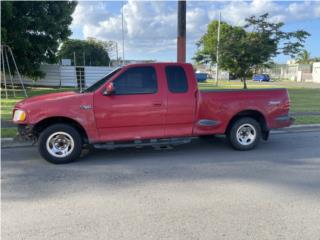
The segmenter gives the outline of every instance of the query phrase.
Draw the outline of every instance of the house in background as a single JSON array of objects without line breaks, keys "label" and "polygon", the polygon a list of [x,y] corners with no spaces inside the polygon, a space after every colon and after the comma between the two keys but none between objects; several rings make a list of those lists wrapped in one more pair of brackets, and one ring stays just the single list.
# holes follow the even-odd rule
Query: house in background
[{"label": "house in background", "polygon": [[[216,65],[209,66],[211,65],[208,64],[195,64],[194,67],[196,72],[201,73],[206,73],[208,74],[208,78],[211,79],[216,80]],[[218,75],[218,79],[221,80],[229,80],[229,71],[219,70]]]},{"label": "house in background", "polygon": [[[81,90],[91,85],[112,71],[120,65],[117,60],[111,60],[111,66],[71,66],[71,59],[62,59],[60,64],[45,64],[41,65],[40,70],[45,73],[45,77],[35,81],[27,77],[23,76],[23,81],[25,85],[37,86],[52,87],[72,87],[77,88]],[[153,60],[125,60],[124,65],[133,63],[137,63],[156,62]],[[19,80],[18,77],[14,75],[14,82],[18,84]]]},{"label": "house in background", "polygon": [[289,60],[286,64],[276,64],[269,68],[264,69],[263,72],[269,74],[272,79],[279,80],[289,80],[299,82],[311,82],[320,83],[320,62],[316,62],[311,64],[301,64],[297,63],[293,60]]}]

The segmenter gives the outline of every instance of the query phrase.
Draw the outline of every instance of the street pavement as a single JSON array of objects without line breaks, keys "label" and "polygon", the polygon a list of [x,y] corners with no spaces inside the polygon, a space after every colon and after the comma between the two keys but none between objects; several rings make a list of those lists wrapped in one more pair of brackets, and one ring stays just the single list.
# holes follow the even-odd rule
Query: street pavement
[{"label": "street pavement", "polygon": [[94,151],[82,157],[80,161],[65,165],[53,165],[41,159],[35,147],[2,149],[2,240],[37,239],[41,240],[58,239],[118,239],[183,239],[228,239],[232,240],[245,239],[265,239],[320,240],[320,130],[296,132],[280,132],[272,134],[269,142],[262,142],[257,149],[247,152],[234,151],[227,145],[224,138],[200,139],[189,144],[156,150],[152,148],[134,149],[121,149],[109,151]]}]

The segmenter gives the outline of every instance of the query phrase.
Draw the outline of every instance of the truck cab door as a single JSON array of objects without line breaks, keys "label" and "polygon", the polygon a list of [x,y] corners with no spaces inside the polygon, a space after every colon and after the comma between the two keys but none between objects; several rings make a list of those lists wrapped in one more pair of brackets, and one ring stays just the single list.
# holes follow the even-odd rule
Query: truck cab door
[{"label": "truck cab door", "polygon": [[97,92],[94,97],[94,110],[97,128],[101,141],[134,140],[149,138],[159,138],[164,137],[164,124],[166,109],[165,95],[163,92],[163,88],[158,76],[155,66],[145,66],[136,66],[126,67],[120,75],[115,79],[111,80],[114,87],[114,94],[105,97],[101,92]]},{"label": "truck cab door", "polygon": [[165,123],[166,124],[165,133],[166,137],[177,136],[191,136],[193,129],[196,106],[196,88],[195,83],[192,82],[193,70],[191,64],[190,66],[184,65],[185,67],[178,65],[171,64],[164,67],[164,70],[166,78],[167,102],[167,111]]}]

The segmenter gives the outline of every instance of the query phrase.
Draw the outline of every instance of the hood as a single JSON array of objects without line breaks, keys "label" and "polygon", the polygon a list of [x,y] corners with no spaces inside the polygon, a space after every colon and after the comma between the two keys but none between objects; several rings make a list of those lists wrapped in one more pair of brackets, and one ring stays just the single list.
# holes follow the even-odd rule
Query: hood
[{"label": "hood", "polygon": [[17,108],[22,107],[22,108],[34,103],[41,103],[53,101],[61,100],[71,98],[80,94],[74,91],[66,91],[68,92],[63,92],[46,94],[37,96],[32,96],[34,97],[27,98],[17,103],[16,106]]}]

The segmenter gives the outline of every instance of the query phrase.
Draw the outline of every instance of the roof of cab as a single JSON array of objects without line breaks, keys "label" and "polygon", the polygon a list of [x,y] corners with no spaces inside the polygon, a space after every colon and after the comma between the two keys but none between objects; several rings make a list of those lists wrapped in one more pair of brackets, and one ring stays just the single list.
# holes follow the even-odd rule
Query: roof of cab
[{"label": "roof of cab", "polygon": [[170,62],[152,62],[150,63],[136,63],[128,64],[124,65],[124,67],[131,66],[129,67],[134,66],[147,66],[145,65],[152,66],[159,66],[166,65],[164,66],[171,65],[193,65],[189,63]]}]

